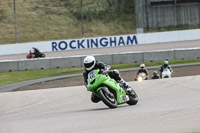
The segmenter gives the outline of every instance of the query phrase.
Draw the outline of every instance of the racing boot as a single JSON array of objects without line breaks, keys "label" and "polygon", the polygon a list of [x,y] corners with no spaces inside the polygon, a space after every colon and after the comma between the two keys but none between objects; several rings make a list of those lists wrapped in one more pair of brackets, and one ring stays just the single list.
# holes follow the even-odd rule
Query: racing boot
[{"label": "racing boot", "polygon": [[122,87],[125,91],[129,88],[131,88],[131,86],[126,82],[122,79],[118,81],[118,82],[121,88]]},{"label": "racing boot", "polygon": [[122,79],[119,81],[118,82],[121,88],[123,88],[128,95],[134,95],[134,92],[130,85]]},{"label": "racing boot", "polygon": [[101,101],[99,97],[97,97],[93,92],[91,95],[91,101],[94,103],[99,103],[97,102]]}]

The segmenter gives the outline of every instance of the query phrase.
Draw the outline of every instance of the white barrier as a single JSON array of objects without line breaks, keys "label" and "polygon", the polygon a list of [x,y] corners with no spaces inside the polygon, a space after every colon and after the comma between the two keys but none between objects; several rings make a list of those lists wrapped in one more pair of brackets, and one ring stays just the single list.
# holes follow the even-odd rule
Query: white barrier
[{"label": "white barrier", "polygon": [[[196,48],[192,49],[187,49],[167,50],[160,51],[146,52],[140,52],[130,53],[132,52],[115,54],[99,55],[94,55],[96,59],[104,62],[107,64],[120,64],[127,63],[144,62],[159,61],[163,61],[167,59],[172,60],[191,59],[200,58],[200,48]],[[74,67],[79,67],[83,66],[83,58],[86,56],[75,56],[73,57],[55,58],[51,58],[37,59],[29,60],[7,61],[0,61],[0,72],[16,71],[25,70],[46,69],[53,68]]]},{"label": "white barrier", "polygon": [[82,49],[98,48],[105,47],[116,47],[128,45],[136,45],[145,44],[160,43],[173,42],[182,41],[195,40],[199,40],[200,38],[200,29],[196,29],[194,30],[189,30],[175,31],[167,32],[149,33],[133,35],[129,35],[113,36],[107,37],[87,38],[80,39],[64,40],[50,41],[42,42],[22,43],[16,44],[0,45],[0,55],[6,55],[17,54],[26,53],[34,47],[36,47],[42,51],[44,52],[59,51],[75,50]]}]

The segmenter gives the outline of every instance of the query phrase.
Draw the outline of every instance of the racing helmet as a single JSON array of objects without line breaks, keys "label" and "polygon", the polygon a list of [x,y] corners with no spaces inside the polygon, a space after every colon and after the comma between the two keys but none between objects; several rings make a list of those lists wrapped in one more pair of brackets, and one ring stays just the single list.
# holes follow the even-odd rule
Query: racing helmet
[{"label": "racing helmet", "polygon": [[83,62],[84,62],[85,69],[88,70],[88,71],[93,69],[96,63],[96,59],[92,56],[87,56],[85,57]]},{"label": "racing helmet", "polygon": [[157,76],[158,72],[157,74],[157,71],[154,71],[153,74],[153,76]]},{"label": "racing helmet", "polygon": [[145,64],[141,64],[140,67],[140,68],[144,69],[145,68]]},{"label": "racing helmet", "polygon": [[164,67],[168,67],[168,61],[164,61]]}]

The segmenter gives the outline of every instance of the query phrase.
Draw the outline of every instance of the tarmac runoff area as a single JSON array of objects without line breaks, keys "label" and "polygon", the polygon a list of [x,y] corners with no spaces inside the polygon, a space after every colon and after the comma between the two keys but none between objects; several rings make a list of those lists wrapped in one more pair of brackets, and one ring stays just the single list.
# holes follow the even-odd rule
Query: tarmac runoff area
[{"label": "tarmac runoff area", "polygon": [[79,86],[51,89],[28,91],[10,92],[0,93],[0,133],[56,133],[54,132],[62,133],[77,133],[81,132],[88,133],[109,133],[114,132],[119,133],[124,132],[147,133],[185,133],[200,132],[200,89],[199,84],[200,80],[200,76],[189,76],[187,77],[183,77],[168,79],[151,80],[142,82],[130,82],[131,85],[137,93],[139,97],[139,101],[137,105],[133,106],[130,106],[126,104],[120,105],[115,109],[110,109],[101,102],[95,104],[90,101],[90,92],[87,91],[84,86]]}]

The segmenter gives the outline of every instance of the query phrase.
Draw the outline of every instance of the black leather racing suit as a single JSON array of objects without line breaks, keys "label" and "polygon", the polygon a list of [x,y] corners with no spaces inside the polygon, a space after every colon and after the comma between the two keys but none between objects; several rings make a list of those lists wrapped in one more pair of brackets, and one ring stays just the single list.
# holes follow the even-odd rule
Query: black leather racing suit
[{"label": "black leather racing suit", "polygon": [[159,76],[158,75],[154,75],[153,77],[152,75],[152,79],[159,79]]},{"label": "black leather racing suit", "polygon": [[137,73],[137,75],[140,73],[144,73],[148,76],[149,75],[147,69],[143,68],[143,69],[140,68]]},{"label": "black leather racing suit", "polygon": [[84,68],[83,74],[84,80],[84,84],[87,85],[87,81],[89,72],[92,72],[90,71],[98,69],[102,70],[107,71],[108,75],[112,78],[117,81],[117,82],[121,80],[121,78],[118,72],[117,72],[113,70],[109,70],[110,68],[110,66],[103,63],[104,62],[96,61],[96,63],[93,69],[89,71],[85,69]]},{"label": "black leather racing suit", "polygon": [[40,54],[40,52],[37,48],[33,48],[34,50],[34,56],[35,54],[34,58],[38,58]]}]

